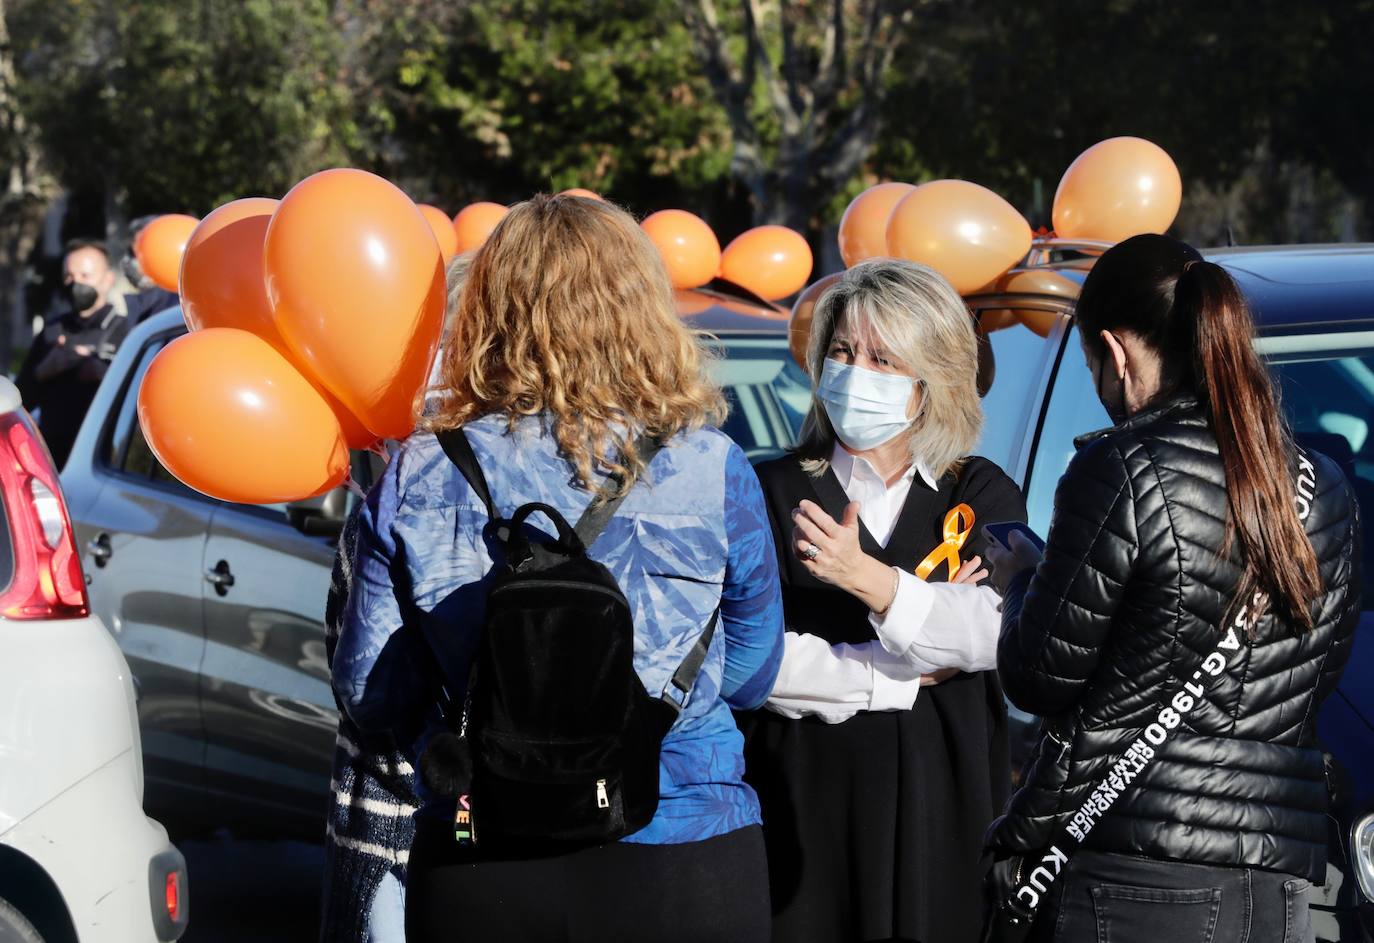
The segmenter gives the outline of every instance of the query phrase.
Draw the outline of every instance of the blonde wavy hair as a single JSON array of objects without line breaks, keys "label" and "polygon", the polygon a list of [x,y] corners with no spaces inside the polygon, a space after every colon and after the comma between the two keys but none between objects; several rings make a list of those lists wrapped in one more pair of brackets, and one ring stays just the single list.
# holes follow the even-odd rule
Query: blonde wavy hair
[{"label": "blonde wavy hair", "polygon": [[559,448],[583,488],[595,487],[598,472],[620,475],[627,490],[645,469],[633,441],[642,432],[661,440],[723,420],[726,404],[718,386],[706,377],[707,357],[676,313],[671,285],[658,251],[628,213],[607,203],[578,197],[541,195],[513,207],[474,257],[461,292],[442,369],[438,403],[424,425],[431,431],[451,430],[485,414],[504,413],[513,429],[520,417],[545,415]]},{"label": "blonde wavy hair", "polygon": [[924,461],[936,479],[957,470],[978,441],[984,418],[977,387],[978,360],[975,330],[966,305],[950,283],[928,266],[894,259],[878,259],[854,265],[820,296],[815,306],[807,354],[807,366],[813,382],[812,406],[804,423],[797,450],[804,468],[816,477],[826,471],[837,437],[816,391],[836,329],[843,318],[853,330],[870,328],[891,355],[903,362],[924,385],[922,406],[906,433],[913,462]]}]

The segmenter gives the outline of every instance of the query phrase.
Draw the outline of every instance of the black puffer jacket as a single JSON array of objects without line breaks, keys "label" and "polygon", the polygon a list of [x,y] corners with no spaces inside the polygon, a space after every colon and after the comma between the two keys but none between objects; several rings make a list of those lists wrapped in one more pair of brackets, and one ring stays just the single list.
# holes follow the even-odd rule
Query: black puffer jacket
[{"label": "black puffer jacket", "polygon": [[[1224,474],[1214,435],[1195,399],[1182,398],[1086,440],[1060,483],[1044,561],[1032,577],[1018,578],[1007,590],[998,662],[1001,681],[1014,705],[1047,718],[1040,741],[1006,813],[989,830],[989,843],[997,855],[1044,852],[1053,828],[1073,814],[1216,643],[1218,629],[1242,573],[1238,552],[1220,558],[1227,504]],[[1086,847],[1190,862],[1256,867],[1322,880],[1325,868],[1327,795],[1322,756],[1315,742],[1316,708],[1335,685],[1348,656],[1361,602],[1358,508],[1339,466],[1320,454],[1308,453],[1317,478],[1307,525],[1326,590],[1317,605],[1315,630],[1301,634],[1271,615],[1258,622],[1255,640],[1241,651],[1142,773],[1087,836]],[[1293,469],[1274,470],[1293,479]]]}]

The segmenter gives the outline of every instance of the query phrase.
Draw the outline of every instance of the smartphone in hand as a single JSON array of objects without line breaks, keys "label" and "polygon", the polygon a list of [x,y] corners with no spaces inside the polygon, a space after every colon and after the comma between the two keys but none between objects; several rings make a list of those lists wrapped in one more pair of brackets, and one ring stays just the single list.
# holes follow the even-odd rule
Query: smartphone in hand
[{"label": "smartphone in hand", "polygon": [[1019,532],[1042,552],[1045,548],[1044,540],[1025,523],[1013,521],[1005,522],[990,523],[983,526],[983,534],[988,541],[993,542],[1010,549],[1010,534],[1014,531]]}]

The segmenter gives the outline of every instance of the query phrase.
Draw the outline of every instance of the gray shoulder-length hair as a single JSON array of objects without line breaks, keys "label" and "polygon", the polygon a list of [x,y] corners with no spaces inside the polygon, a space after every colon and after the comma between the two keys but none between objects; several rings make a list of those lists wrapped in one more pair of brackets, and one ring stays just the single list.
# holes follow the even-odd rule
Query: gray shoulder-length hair
[{"label": "gray shoulder-length hair", "polygon": [[978,357],[973,321],[963,300],[946,279],[925,265],[893,259],[877,259],[856,264],[820,296],[814,309],[807,354],[807,368],[812,380],[812,400],[797,449],[805,469],[814,476],[825,473],[837,438],[824,408],[815,393],[837,325],[844,318],[851,327],[868,326],[891,354],[903,362],[924,385],[922,406],[907,433],[912,461],[924,461],[936,479],[958,468],[978,441],[984,417],[977,387]]}]

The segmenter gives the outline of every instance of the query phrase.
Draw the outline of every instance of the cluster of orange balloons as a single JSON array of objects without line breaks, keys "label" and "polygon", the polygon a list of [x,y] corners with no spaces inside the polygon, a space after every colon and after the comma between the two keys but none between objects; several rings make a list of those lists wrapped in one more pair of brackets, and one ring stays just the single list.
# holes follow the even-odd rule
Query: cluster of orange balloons
[{"label": "cluster of orange balloons", "polygon": [[641,227],[659,250],[674,288],[680,291],[698,288],[720,276],[770,301],[786,298],[805,286],[813,267],[813,257],[809,245],[801,234],[782,226],[770,225],[755,227],[739,235],[722,250],[716,235],[703,219],[685,210],[671,209],[656,212],[643,220]]},{"label": "cluster of orange balloons", "polygon": [[916,186],[900,183],[882,183],[863,192],[848,207],[839,225],[839,247],[847,267],[873,257],[895,257],[925,263],[944,275],[962,294],[978,289],[1012,267],[1030,250],[1033,234],[1025,218],[1000,196],[979,185],[964,180],[939,180]]},{"label": "cluster of orange balloons", "polygon": [[[840,251],[847,267],[872,257],[896,257],[926,263],[947,277],[964,294],[987,286],[1019,261],[1031,247],[1033,235],[1024,217],[1002,198],[985,188],[964,180],[939,180],[916,186],[903,183],[882,183],[866,190],[852,201],[841,220],[838,237]],[[1102,141],[1082,153],[1067,169],[1056,192],[1052,215],[1057,237],[1114,243],[1139,233],[1162,233],[1173,223],[1181,203],[1181,180],[1176,165],[1162,148],[1138,137],[1119,137]]]},{"label": "cluster of orange balloons", "polygon": [[[838,245],[846,267],[874,257],[896,257],[924,263],[943,274],[960,293],[1013,292],[1076,296],[1078,282],[1055,273],[1014,268],[1032,247],[1035,238],[1025,218],[1000,196],[985,188],[964,180],[938,180],[917,186],[891,181],[868,188],[850,203],[839,224]],[[1139,233],[1164,233],[1176,217],[1182,198],[1181,178],[1173,159],[1158,145],[1137,137],[1116,137],[1099,142],[1082,153],[1064,173],[1054,199],[1052,216],[1057,238],[1112,244]],[[837,276],[827,276],[806,289],[793,304],[790,345],[797,362],[803,363],[814,303]],[[1000,312],[1045,334],[1058,316],[1048,312]]]},{"label": "cluster of orange balloons", "polygon": [[414,427],[416,406],[438,346],[445,298],[444,260],[457,238],[446,215],[443,226],[388,181],[360,170],[335,168],[304,179],[281,200],[249,198],[222,205],[194,227],[183,247],[178,282],[190,334],[169,344],[152,362],[139,391],[139,419],[151,448],[166,468],[187,485],[222,500],[246,503],[278,503],[316,496],[342,484],[349,475],[348,450],[407,436]]}]

